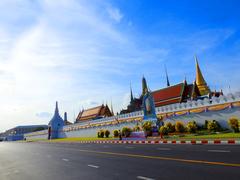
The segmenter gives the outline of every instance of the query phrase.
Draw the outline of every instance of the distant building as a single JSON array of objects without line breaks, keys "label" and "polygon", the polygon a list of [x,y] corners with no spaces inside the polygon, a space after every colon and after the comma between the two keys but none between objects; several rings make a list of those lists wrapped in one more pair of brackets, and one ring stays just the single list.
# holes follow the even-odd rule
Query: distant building
[{"label": "distant building", "polygon": [[46,125],[27,125],[25,126],[18,126],[8,130],[1,134],[2,138],[3,138],[8,141],[10,141],[23,140],[24,134],[27,133],[43,130],[47,129],[49,127]]},{"label": "distant building", "polygon": [[[169,80],[168,75],[166,70],[167,87],[157,90],[151,92],[152,95],[154,100],[155,106],[156,107],[168,105],[178,103],[186,102],[189,100],[194,100],[214,97],[212,96],[218,97],[223,94],[222,90],[217,92],[216,90],[212,92],[208,86],[201,72],[197,58],[195,56],[196,68],[196,78],[194,82],[189,84],[187,83],[186,79],[182,82],[171,86]],[[147,83],[145,77],[143,77],[142,80],[142,93],[140,97],[139,98],[133,97],[132,88],[130,90],[130,103],[127,107],[127,109],[121,109],[120,114],[128,113],[141,110],[142,108],[142,101],[143,95],[145,91],[147,88]]]},{"label": "distant building", "polygon": [[77,117],[76,122],[76,123],[79,122],[90,120],[99,119],[101,118],[113,116],[113,111],[110,110],[108,106],[109,105],[105,105],[101,104],[103,105],[99,106],[88,109],[80,111]]}]

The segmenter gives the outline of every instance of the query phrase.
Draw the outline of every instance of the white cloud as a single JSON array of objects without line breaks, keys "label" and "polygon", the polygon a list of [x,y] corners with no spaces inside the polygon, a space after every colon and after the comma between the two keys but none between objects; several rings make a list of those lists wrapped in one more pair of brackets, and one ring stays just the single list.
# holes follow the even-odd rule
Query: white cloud
[{"label": "white cloud", "polygon": [[[193,34],[192,37],[171,38],[175,41],[162,37],[156,37],[149,35],[144,36],[129,34],[115,27],[111,20],[121,23],[123,15],[120,10],[104,3],[85,1],[64,0],[52,1],[44,1],[27,1],[16,3],[12,3],[0,6],[0,31],[0,110],[1,118],[5,120],[0,122],[0,131],[20,124],[47,124],[49,120],[35,115],[40,112],[54,112],[55,101],[58,100],[61,114],[66,110],[69,115],[69,119],[73,121],[74,117],[82,107],[86,108],[106,102],[113,102],[113,107],[115,112],[127,106],[129,102],[129,81],[135,82],[134,92],[138,93],[141,89],[141,74],[147,74],[150,82],[155,78],[155,86],[149,86],[153,89],[161,84],[161,69],[161,61],[174,59],[177,53],[179,63],[193,55],[193,50],[199,48],[200,53],[221,42],[221,39],[227,38],[227,31],[213,31]],[[167,66],[172,74],[177,76],[187,69],[174,68],[175,64]],[[107,9],[108,14],[101,14],[102,9]],[[1,19],[6,14],[7,19]],[[130,26],[126,23],[126,27]]]},{"label": "white cloud", "polygon": [[120,11],[118,8],[112,7],[108,7],[107,10],[108,13],[110,18],[117,22],[118,23],[121,21],[124,16]]}]

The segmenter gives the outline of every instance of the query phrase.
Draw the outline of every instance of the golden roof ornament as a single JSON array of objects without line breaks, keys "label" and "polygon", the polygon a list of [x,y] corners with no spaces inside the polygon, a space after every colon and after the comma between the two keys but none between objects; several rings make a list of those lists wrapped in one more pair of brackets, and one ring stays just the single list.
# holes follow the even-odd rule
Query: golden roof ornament
[{"label": "golden roof ornament", "polygon": [[204,78],[200,69],[197,57],[195,55],[196,69],[196,84],[199,90],[201,96],[207,95],[211,92],[210,91],[209,87],[208,87],[206,82]]}]

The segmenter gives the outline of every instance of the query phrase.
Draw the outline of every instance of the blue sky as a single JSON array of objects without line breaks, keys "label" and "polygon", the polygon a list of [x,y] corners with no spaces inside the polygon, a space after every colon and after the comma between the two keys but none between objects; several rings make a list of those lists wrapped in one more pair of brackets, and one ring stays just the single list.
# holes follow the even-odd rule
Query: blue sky
[{"label": "blue sky", "polygon": [[82,107],[86,108],[113,101],[114,110],[118,111],[126,106],[129,100],[129,86],[131,81],[135,96],[141,92],[141,80],[143,73],[148,81],[150,89],[154,90],[166,86],[164,63],[167,67],[171,84],[179,83],[186,77],[188,82],[193,82],[195,74],[194,54],[198,56],[200,65],[206,80],[212,90],[224,89],[225,94],[239,90],[240,48],[240,27],[239,23],[240,15],[239,9],[240,5],[239,1],[205,1],[189,1],[133,0],[129,1],[123,0],[116,1],[106,0],[43,0],[39,1],[23,0],[1,0],[0,5],[0,110],[1,115],[0,126],[0,131],[19,125],[32,124],[47,124],[53,112],[55,101],[58,99],[61,113],[67,111],[69,115],[69,120],[72,121]]}]

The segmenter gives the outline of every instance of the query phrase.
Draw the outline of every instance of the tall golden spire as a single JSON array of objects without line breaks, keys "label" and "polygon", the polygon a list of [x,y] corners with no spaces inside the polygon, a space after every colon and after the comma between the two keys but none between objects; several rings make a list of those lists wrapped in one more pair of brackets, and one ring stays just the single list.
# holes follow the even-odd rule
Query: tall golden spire
[{"label": "tall golden spire", "polygon": [[201,96],[206,95],[207,95],[211,92],[210,91],[209,87],[208,87],[206,82],[203,76],[199,66],[197,57],[195,55],[196,69],[196,84],[199,90]]}]

